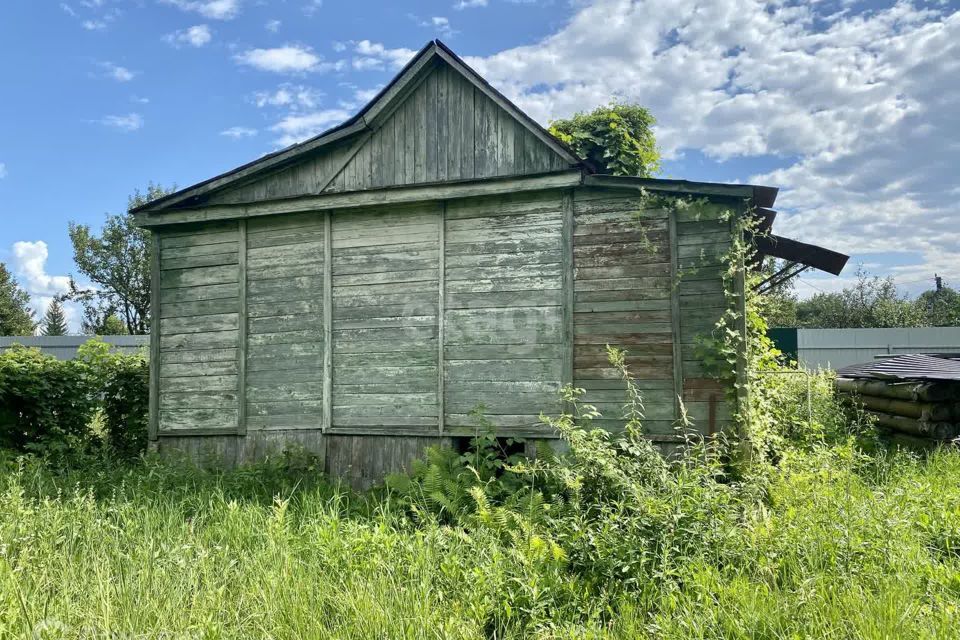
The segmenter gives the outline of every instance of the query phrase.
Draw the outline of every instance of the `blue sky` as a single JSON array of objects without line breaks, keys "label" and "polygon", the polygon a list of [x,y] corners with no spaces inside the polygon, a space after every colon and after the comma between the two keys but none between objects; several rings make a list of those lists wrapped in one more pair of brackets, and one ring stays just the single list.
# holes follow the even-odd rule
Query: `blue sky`
[{"label": "blue sky", "polygon": [[[957,3],[761,3],[748,0],[447,0],[435,2],[349,2],[297,0],[7,0],[0,31],[0,254],[42,308],[75,271],[66,230],[69,220],[98,225],[105,213],[122,211],[128,194],[150,181],[187,186],[327,128],[352,113],[430,38],[439,37],[541,122],[619,98],[648,104],[660,121],[657,134],[666,156],[664,176],[716,181],[752,181],[781,187],[779,232],[847,251],[875,273],[895,275],[912,293],[924,289],[937,270],[949,283],[960,287],[960,211],[960,182],[954,173],[960,157],[960,19]],[[841,278],[809,276],[797,287],[800,294],[834,289],[848,282],[855,265]]]}]

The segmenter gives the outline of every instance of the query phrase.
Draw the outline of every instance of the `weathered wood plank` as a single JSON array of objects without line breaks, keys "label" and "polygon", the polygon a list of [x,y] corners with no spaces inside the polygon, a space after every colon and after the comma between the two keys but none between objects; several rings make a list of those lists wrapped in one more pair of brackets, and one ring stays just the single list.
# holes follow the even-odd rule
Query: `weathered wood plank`
[{"label": "weathered wood plank", "polygon": [[163,308],[160,293],[160,270],[162,243],[159,232],[153,232],[150,237],[151,293],[151,307],[152,313],[150,321],[151,328],[150,343],[148,415],[148,440],[156,440],[159,429],[159,410],[160,406],[159,369],[161,363],[160,336],[162,329],[162,318]]},{"label": "weathered wood plank", "polygon": [[212,429],[228,431],[235,431],[237,427],[237,410],[209,409],[179,409],[177,410],[160,410],[160,429],[167,432],[172,431],[192,431],[202,429]]},{"label": "weathered wood plank", "polygon": [[210,267],[167,270],[161,272],[160,281],[160,287],[163,289],[204,286],[234,283],[238,282],[237,268],[233,266],[216,266]]}]

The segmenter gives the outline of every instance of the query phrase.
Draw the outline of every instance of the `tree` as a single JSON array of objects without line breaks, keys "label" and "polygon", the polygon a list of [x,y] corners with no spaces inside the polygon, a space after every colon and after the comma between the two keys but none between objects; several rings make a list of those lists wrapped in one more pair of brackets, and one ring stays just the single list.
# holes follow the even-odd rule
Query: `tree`
[{"label": "tree", "polygon": [[652,128],[656,121],[654,117],[646,108],[632,104],[613,103],[607,106],[599,107],[589,113],[579,112],[569,119],[561,119],[550,122],[550,133],[572,148],[577,155],[593,164],[600,173],[627,176],[650,177],[660,172],[660,155]]},{"label": "tree", "polygon": [[[80,272],[94,285],[90,288],[82,289],[71,279],[69,298],[79,301],[84,307],[84,330],[103,328],[111,316],[118,315],[125,325],[125,334],[144,334],[149,331],[150,313],[150,247],[148,233],[135,226],[129,214],[108,215],[98,237],[88,226],[70,222],[69,233],[74,249],[74,259]],[[168,189],[149,183],[145,194],[137,190],[128,200],[128,210],[174,192],[175,188]]]},{"label": "tree", "polygon": [[[82,325],[82,329],[85,334],[102,336],[111,335],[129,335],[125,322],[118,316],[112,313],[107,313],[91,319],[85,319]],[[96,320],[96,323],[92,323],[88,320]]]},{"label": "tree", "polygon": [[943,286],[936,290],[926,291],[920,294],[916,302],[918,312],[923,314],[929,326],[960,326],[960,293],[948,286]]},{"label": "tree", "polygon": [[925,319],[918,306],[899,293],[893,279],[869,275],[862,267],[857,270],[857,282],[854,286],[845,288],[840,293],[820,293],[807,300],[797,303],[797,326],[809,328],[884,328],[925,326]]},{"label": "tree", "polygon": [[68,327],[64,310],[60,298],[53,298],[53,300],[48,307],[41,324],[41,334],[45,336],[63,336],[68,334]]},{"label": "tree", "polygon": [[36,326],[32,310],[28,306],[31,297],[26,291],[20,288],[17,281],[4,264],[0,262],[0,335],[11,336],[32,335]]}]

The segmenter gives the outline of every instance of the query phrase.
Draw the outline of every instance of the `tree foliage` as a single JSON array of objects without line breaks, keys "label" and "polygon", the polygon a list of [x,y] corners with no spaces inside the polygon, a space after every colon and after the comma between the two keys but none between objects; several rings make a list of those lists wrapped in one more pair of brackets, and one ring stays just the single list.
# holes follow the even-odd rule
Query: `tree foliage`
[{"label": "tree foliage", "polygon": [[[74,248],[74,259],[79,270],[94,285],[89,288],[80,288],[75,281],[71,281],[70,297],[84,305],[84,332],[99,333],[113,315],[124,321],[125,333],[137,335],[149,333],[150,311],[150,247],[148,233],[134,225],[129,215],[125,214],[107,216],[99,237],[89,226],[70,222],[69,233]],[[150,183],[145,193],[137,189],[128,201],[128,210],[166,195],[174,190]]]},{"label": "tree foliage", "polygon": [[55,297],[48,307],[41,324],[41,333],[45,336],[63,336],[68,334],[68,327],[64,310],[61,300]]},{"label": "tree foliage", "polygon": [[28,305],[30,298],[29,294],[19,286],[17,281],[4,264],[0,262],[0,335],[31,335],[36,327],[33,312]]},{"label": "tree foliage", "polygon": [[652,128],[656,122],[654,117],[646,108],[633,104],[613,103],[607,106],[599,107],[588,113],[580,112],[568,119],[561,119],[551,122],[549,132],[572,148],[577,155],[593,164],[600,173],[625,176],[650,177],[660,172],[660,154]]},{"label": "tree foliage", "polygon": [[838,292],[819,293],[797,305],[797,326],[813,328],[888,328],[925,326],[927,323],[921,308],[898,291],[892,277],[871,276],[861,267],[857,272],[855,284]]},{"label": "tree foliage", "polygon": [[960,293],[948,286],[944,286],[940,289],[923,292],[918,298],[916,303],[925,314],[929,326],[960,326]]},{"label": "tree foliage", "polygon": [[[893,277],[883,278],[871,275],[861,267],[857,270],[856,283],[837,292],[821,292],[806,300],[797,300],[791,280],[765,295],[765,317],[770,327],[831,328],[899,328],[937,326],[960,326],[960,293],[947,286],[921,293],[915,300],[898,290]],[[765,274],[773,273],[772,260],[762,267]]]}]

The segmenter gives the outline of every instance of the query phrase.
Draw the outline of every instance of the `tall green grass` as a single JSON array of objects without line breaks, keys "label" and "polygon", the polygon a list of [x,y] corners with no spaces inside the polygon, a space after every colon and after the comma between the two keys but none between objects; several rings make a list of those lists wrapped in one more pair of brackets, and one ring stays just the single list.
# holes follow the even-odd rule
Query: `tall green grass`
[{"label": "tall green grass", "polygon": [[407,503],[383,494],[357,495],[319,481],[311,471],[264,466],[221,474],[145,461],[128,467],[102,462],[66,470],[34,459],[4,460],[0,472],[0,637],[381,638],[585,637],[728,638],[960,638],[960,453],[941,451],[924,460],[904,454],[863,454],[849,443],[788,454],[764,482],[764,497],[714,520],[709,542],[685,539],[663,578],[626,589],[613,578],[602,584],[590,581],[546,535],[505,536],[496,527],[466,526],[410,515]]}]

